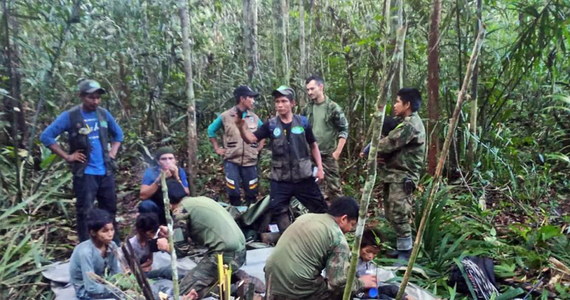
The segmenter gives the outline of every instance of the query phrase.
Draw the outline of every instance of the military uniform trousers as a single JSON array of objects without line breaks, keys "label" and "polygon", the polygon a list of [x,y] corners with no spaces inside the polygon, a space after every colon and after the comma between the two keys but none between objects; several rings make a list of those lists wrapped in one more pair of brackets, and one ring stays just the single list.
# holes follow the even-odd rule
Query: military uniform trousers
[{"label": "military uniform trousers", "polygon": [[[383,189],[384,195],[383,203],[384,207],[385,215],[395,231],[397,235],[398,240],[408,240],[411,236],[411,222],[413,199],[412,192],[407,193],[405,192],[403,183],[384,183]],[[402,247],[404,248],[408,248],[407,244]],[[401,250],[409,250],[407,249],[398,249]],[[411,243],[408,247],[411,248]]]},{"label": "military uniform trousers", "polygon": [[339,168],[338,161],[333,158],[332,154],[321,154],[322,163],[325,176],[324,181],[324,191],[323,195],[329,201],[341,196],[342,195],[341,186],[340,172]]}]

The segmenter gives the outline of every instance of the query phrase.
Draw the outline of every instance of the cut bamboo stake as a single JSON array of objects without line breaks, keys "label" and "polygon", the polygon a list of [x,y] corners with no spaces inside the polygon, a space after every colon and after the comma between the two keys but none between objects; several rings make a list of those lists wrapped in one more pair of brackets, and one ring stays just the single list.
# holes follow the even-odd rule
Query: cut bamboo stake
[{"label": "cut bamboo stake", "polygon": [[471,78],[472,73],[477,61],[482,43],[484,38],[485,32],[484,28],[480,25],[480,30],[474,45],[465,76],[462,85],[462,87],[457,97],[456,105],[449,125],[449,129],[440,154],[429,196],[425,205],[422,217],[417,232],[414,244],[409,262],[397,295],[396,299],[402,299],[403,295],[411,274],[413,266],[418,254],[422,240],[423,233],[434,201],[435,196],[441,182],[441,176],[444,164],[446,160],[454,133],[457,125],[458,119]]},{"label": "cut bamboo stake", "polygon": [[381,82],[376,104],[377,109],[371,124],[373,129],[371,145],[367,161],[368,175],[361,198],[358,222],[355,234],[354,247],[353,245],[350,268],[347,275],[347,281],[343,295],[343,300],[351,299],[352,287],[355,277],[356,270],[360,249],[360,245],[367,217],[368,206],[376,179],[377,171],[377,149],[379,142],[384,119],[386,103],[389,96],[391,84],[396,72],[399,62],[402,58],[405,38],[407,25],[406,24],[397,30],[397,36],[395,48],[392,57],[392,61],[387,73]]},{"label": "cut bamboo stake", "polygon": [[171,258],[172,279],[173,285],[173,294],[174,300],[178,300],[180,294],[178,278],[177,265],[177,261],[176,252],[174,248],[174,244],[173,239],[174,238],[173,231],[173,221],[170,212],[170,202],[168,194],[168,188],[166,182],[166,176],[164,172],[161,172],[161,184],[163,191],[164,211],[167,223],[168,231],[168,239]]}]

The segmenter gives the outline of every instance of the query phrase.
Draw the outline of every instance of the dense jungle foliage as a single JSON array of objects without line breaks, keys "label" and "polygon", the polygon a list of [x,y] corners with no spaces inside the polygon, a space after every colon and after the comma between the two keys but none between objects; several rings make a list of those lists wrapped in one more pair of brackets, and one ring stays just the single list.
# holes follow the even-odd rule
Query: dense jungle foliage
[{"label": "dense jungle foliage", "polygon": [[[428,112],[437,114],[431,123],[431,142],[443,142],[477,32],[478,14],[487,33],[447,161],[444,181],[430,215],[417,264],[425,269],[425,276],[416,274],[411,281],[444,298],[468,298],[447,283],[450,268],[465,254],[492,257],[501,292],[517,294],[528,299],[570,299],[570,263],[570,177],[570,22],[570,1],[560,0],[424,1],[249,0],[179,0],[2,0],[0,67],[0,96],[3,102],[0,122],[0,299],[47,299],[54,298],[40,273],[44,265],[68,258],[76,242],[73,223],[75,212],[68,166],[39,142],[39,134],[60,112],[80,103],[75,91],[78,78],[96,78],[109,92],[101,104],[112,112],[126,134],[119,156],[118,189],[120,222],[125,227],[131,225],[140,179],[154,149],[165,144],[176,146],[182,165],[189,167],[189,127],[198,133],[193,189],[200,194],[224,200],[221,158],[215,154],[206,137],[206,126],[220,113],[234,104],[231,93],[237,85],[248,84],[263,94],[257,100],[257,113],[265,119],[274,113],[270,91],[283,83],[296,88],[301,106],[306,101],[303,78],[312,73],[324,75],[327,95],[342,105],[350,124],[350,136],[341,160],[344,193],[359,198],[366,174],[365,162],[357,157],[362,146],[372,138],[369,130],[380,81],[386,74],[394,46],[395,29],[407,25],[403,62],[391,88],[418,87],[425,97],[420,113],[428,125]],[[428,105],[428,64],[430,23],[436,2],[441,5],[438,40],[439,61],[437,105]],[[185,56],[179,7],[188,6],[192,72],[183,65]],[[392,234],[377,206],[381,188],[372,198],[370,222]],[[418,221],[432,177],[426,174],[416,196]],[[267,179],[270,156],[266,150],[261,160],[262,178]],[[189,114],[195,104],[196,121],[187,126]],[[386,241],[385,250],[394,246]]]}]

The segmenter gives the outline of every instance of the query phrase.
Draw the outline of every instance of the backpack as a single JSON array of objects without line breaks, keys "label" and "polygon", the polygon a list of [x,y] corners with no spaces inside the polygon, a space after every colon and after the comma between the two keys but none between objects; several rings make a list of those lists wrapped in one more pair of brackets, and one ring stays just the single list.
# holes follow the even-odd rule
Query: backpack
[{"label": "backpack", "polygon": [[471,294],[477,297],[475,298],[489,300],[493,294],[499,295],[500,294],[496,286],[496,282],[494,274],[494,270],[493,261],[489,258],[484,257],[466,256],[461,261],[457,261],[455,266],[451,270],[450,276],[448,282],[450,286],[456,285],[457,291],[464,294]]}]

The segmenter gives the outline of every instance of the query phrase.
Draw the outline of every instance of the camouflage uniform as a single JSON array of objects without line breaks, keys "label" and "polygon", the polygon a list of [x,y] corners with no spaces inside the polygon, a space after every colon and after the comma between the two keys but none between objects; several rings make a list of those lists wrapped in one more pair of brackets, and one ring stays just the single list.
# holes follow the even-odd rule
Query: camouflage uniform
[{"label": "camouflage uniform", "polygon": [[206,197],[185,197],[173,213],[174,217],[174,235],[175,249],[178,256],[182,257],[188,255],[190,248],[189,239],[195,244],[207,247],[208,251],[205,257],[181,280],[180,287],[181,294],[187,294],[191,289],[195,289],[202,298],[210,287],[218,281],[217,254],[222,254],[224,263],[231,266],[233,272],[237,272],[245,261],[246,254],[245,245],[245,238],[242,232],[229,213],[215,201]]},{"label": "camouflage uniform", "polygon": [[[284,299],[324,299],[328,300],[341,298],[346,281],[346,276],[350,262],[350,250],[346,240],[341,230],[331,215],[327,214],[306,214],[299,217],[283,234],[266,263],[265,270],[269,299],[279,300]],[[360,289],[361,281],[355,280],[354,290]],[[326,279],[321,275],[322,269],[326,269]]]},{"label": "camouflage uniform", "polygon": [[384,185],[384,209],[387,217],[396,232],[398,238],[397,245],[397,250],[408,250],[412,248],[411,229],[410,223],[413,199],[412,194],[420,178],[420,173],[423,169],[424,165],[425,149],[425,129],[421,119],[416,111],[409,116],[404,118],[401,123],[384,138],[380,140],[378,148],[378,153],[385,157],[385,162],[379,166],[379,177]]},{"label": "camouflage uniform", "polygon": [[[313,127],[313,131],[318,143],[325,175],[324,186],[324,194],[328,199],[332,199],[341,196],[341,188],[340,175],[338,161],[333,158],[332,154],[337,148],[339,138],[347,139],[348,135],[348,122],[341,107],[338,104],[326,97],[324,102],[317,104],[311,101],[303,108],[302,115],[307,116]],[[315,113],[319,109],[324,109],[324,114]]]}]

